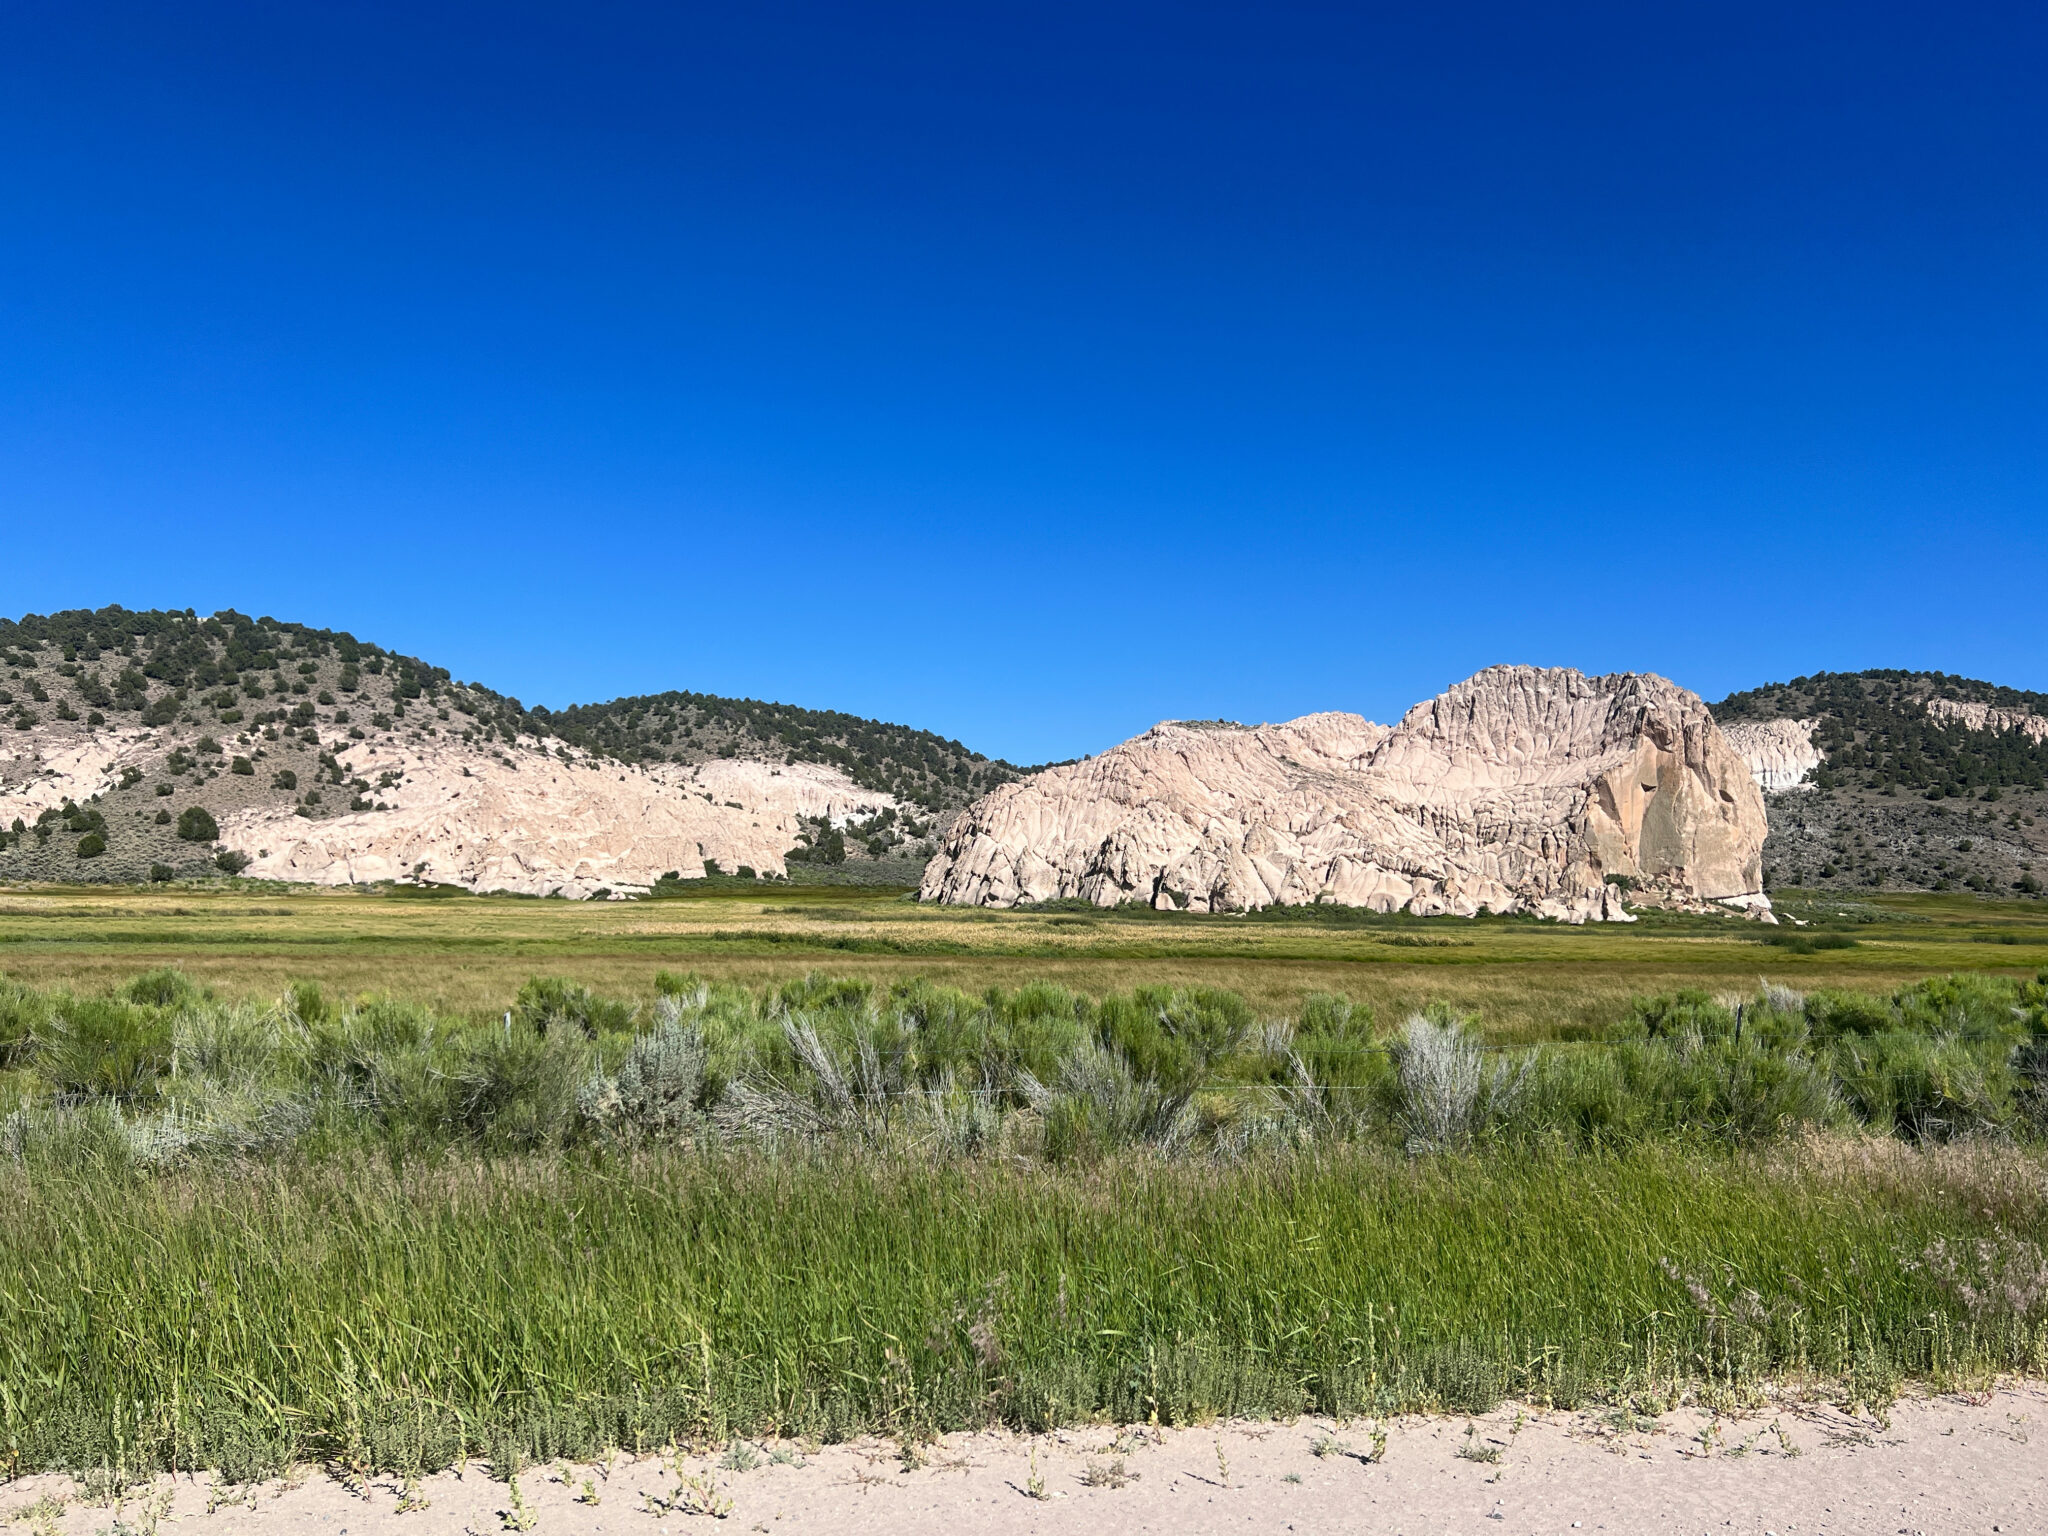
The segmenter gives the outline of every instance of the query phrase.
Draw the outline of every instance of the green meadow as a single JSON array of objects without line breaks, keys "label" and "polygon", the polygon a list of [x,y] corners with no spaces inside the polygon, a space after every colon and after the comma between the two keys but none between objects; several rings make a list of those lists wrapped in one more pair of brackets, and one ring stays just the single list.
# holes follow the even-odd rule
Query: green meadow
[{"label": "green meadow", "polygon": [[609,904],[260,887],[0,890],[0,1444],[14,1470],[212,1467],[239,1478],[308,1460],[405,1474],[483,1454],[495,1465],[741,1435],[922,1437],[966,1426],[1473,1409],[1500,1400],[1742,1405],[1788,1390],[1879,1403],[1902,1390],[2048,1369],[2048,925],[2037,906],[1930,897],[1781,902],[1805,927],[1651,913],[1631,927],[1391,918],[1323,910],[1235,918],[1065,909],[1009,913],[923,909],[897,892],[729,883],[671,899]]}]

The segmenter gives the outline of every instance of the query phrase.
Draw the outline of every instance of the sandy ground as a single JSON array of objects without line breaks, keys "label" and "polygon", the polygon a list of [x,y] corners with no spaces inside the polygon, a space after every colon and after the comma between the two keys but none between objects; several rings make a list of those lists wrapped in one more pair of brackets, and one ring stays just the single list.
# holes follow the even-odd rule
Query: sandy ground
[{"label": "sandy ground", "polygon": [[[545,1536],[684,1536],[693,1531],[938,1533],[1111,1532],[1667,1533],[1857,1533],[2048,1532],[2048,1389],[2030,1384],[1975,1396],[1900,1403],[1879,1419],[1810,1407],[1730,1420],[1683,1412],[1656,1419],[1507,1409],[1472,1420],[1455,1419],[1239,1424],[1160,1432],[1100,1427],[1035,1438],[996,1434],[949,1437],[907,1460],[893,1441],[822,1448],[752,1442],[721,1454],[612,1460],[609,1464],[535,1467],[518,1478],[519,1498],[477,1466],[428,1478],[410,1492],[384,1478],[353,1490],[324,1472],[252,1488],[214,1488],[207,1478],[167,1479],[115,1502],[87,1500],[68,1479],[30,1477],[0,1489],[0,1513],[45,1536],[169,1536],[169,1524],[209,1535],[482,1536],[529,1529]],[[1375,1457],[1375,1427],[1384,1429],[1384,1457]]]}]

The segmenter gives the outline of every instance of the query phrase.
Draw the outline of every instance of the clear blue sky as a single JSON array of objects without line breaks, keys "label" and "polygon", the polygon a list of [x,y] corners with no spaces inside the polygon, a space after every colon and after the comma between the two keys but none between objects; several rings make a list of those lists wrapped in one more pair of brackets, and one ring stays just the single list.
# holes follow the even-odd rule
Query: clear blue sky
[{"label": "clear blue sky", "polygon": [[1826,667],[1924,666],[2048,689],[2048,11],[2026,5],[629,5],[74,4],[0,17],[0,610],[221,605],[346,629],[547,705],[679,687],[845,709],[933,728],[1017,761],[1093,752],[1165,715],[1265,719],[1346,707],[1383,719],[1482,665],[1506,660],[1662,672],[1708,695]]}]

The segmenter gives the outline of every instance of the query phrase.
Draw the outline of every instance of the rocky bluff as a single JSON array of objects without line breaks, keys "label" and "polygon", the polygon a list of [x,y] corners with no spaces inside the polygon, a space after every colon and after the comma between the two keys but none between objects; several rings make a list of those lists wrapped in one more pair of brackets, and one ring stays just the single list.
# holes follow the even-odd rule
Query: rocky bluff
[{"label": "rocky bluff", "polygon": [[1622,900],[1696,909],[1712,901],[1768,911],[1761,871],[1766,809],[1756,781],[1698,696],[1650,673],[1588,677],[1571,669],[1492,667],[1413,708],[1392,728],[1337,712],[1259,727],[1169,721],[1091,760],[1047,770],[989,793],[957,820],[923,877],[921,899],[996,907],[1074,896],[1106,907],[1135,899],[1165,910],[1228,911],[1319,901],[1422,914],[1528,911],[1572,922],[1626,918]]}]

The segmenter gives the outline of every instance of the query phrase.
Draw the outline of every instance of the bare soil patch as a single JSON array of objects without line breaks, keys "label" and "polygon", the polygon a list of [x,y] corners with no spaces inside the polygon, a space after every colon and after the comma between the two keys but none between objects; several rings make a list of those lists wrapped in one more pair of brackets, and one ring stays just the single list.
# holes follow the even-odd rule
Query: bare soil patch
[{"label": "bare soil patch", "polygon": [[232,1488],[201,1477],[164,1478],[120,1492],[56,1476],[21,1479],[0,1495],[0,1512],[43,1536],[147,1536],[173,1520],[188,1532],[329,1536],[476,1536],[523,1531],[602,1536],[682,1536],[692,1530],[928,1533],[1350,1531],[1424,1533],[1871,1533],[2030,1532],[2048,1528],[2048,1474],[2035,1438],[2048,1431],[2048,1390],[2031,1382],[1976,1394],[1904,1401],[1876,1414],[1805,1404],[1731,1419],[1689,1409],[1653,1418],[1616,1410],[1571,1413],[1509,1407],[1478,1417],[1233,1424],[1162,1430],[1100,1426],[1035,1437],[996,1433],[954,1436],[919,1446],[879,1440],[824,1447],[754,1440],[667,1454],[529,1467],[511,1485],[476,1465],[406,1483],[313,1470],[284,1482]]}]

